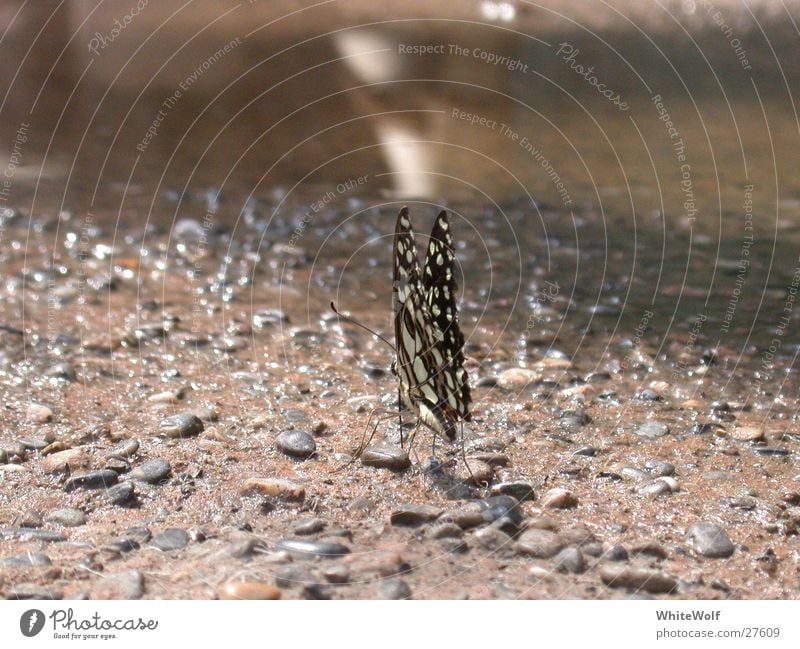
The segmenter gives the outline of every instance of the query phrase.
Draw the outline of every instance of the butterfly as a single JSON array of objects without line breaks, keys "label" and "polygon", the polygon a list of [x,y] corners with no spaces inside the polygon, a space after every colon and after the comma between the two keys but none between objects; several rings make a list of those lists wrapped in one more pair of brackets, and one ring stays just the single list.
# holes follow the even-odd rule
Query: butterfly
[{"label": "butterfly", "polygon": [[471,421],[469,407],[471,402],[468,374],[464,367],[464,337],[457,322],[455,255],[448,212],[443,211],[438,215],[430,236],[424,267],[420,270],[414,233],[407,206],[400,210],[396,223],[393,247],[393,305],[396,357],[391,368],[399,383],[399,393],[402,403],[433,431],[454,441],[457,421]]}]

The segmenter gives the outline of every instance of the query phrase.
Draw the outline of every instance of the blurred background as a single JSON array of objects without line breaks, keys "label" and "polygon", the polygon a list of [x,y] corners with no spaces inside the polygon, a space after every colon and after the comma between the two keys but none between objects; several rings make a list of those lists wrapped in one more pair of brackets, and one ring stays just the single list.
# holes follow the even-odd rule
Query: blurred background
[{"label": "blurred background", "polygon": [[[173,2],[68,0],[57,4],[3,1],[0,7],[0,54],[4,63],[0,83],[0,161],[20,159],[13,172],[13,203],[23,205],[36,195],[34,210],[125,208],[124,193],[158,199],[163,192],[213,186],[229,196],[267,196],[273,191],[343,182],[349,176],[371,175],[368,191],[389,190],[401,196],[507,202],[518,199],[596,214],[623,224],[661,227],[661,217],[715,236],[728,227],[740,230],[744,185],[755,185],[759,228],[795,227],[800,206],[796,165],[800,128],[793,94],[798,91],[798,3],[787,1],[692,0],[503,2],[467,0],[452,3],[332,1]],[[28,123],[25,144],[15,156],[16,132]],[[452,116],[455,109],[484,119],[484,125]],[[677,142],[685,144],[685,160],[678,157]]]}]

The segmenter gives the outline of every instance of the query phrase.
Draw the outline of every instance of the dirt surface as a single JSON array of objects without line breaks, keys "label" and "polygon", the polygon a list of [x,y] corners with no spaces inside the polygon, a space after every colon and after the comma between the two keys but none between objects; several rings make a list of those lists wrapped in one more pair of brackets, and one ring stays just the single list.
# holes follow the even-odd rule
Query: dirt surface
[{"label": "dirt surface", "polygon": [[[199,219],[181,221],[171,228],[119,224],[113,231],[76,216],[34,219],[6,212],[1,248],[4,281],[0,327],[1,388],[5,407],[0,425],[0,592],[6,597],[222,598],[226,597],[341,598],[796,598],[799,591],[800,474],[798,469],[797,376],[791,369],[795,347],[783,347],[764,360],[779,319],[755,332],[749,345],[713,345],[725,305],[701,321],[688,309],[670,321],[674,296],[652,311],[609,295],[582,296],[580,274],[602,248],[582,247],[579,273],[575,245],[552,238],[546,251],[523,239],[518,258],[502,254],[504,237],[490,214],[459,211],[454,224],[463,284],[461,317],[474,398],[473,419],[455,445],[437,440],[434,461],[431,433],[419,430],[406,462],[399,435],[392,351],[368,333],[342,321],[326,306],[334,298],[341,309],[390,337],[390,239],[396,206],[390,205],[349,220],[328,211],[293,238],[301,212],[265,227],[261,218],[233,229]],[[396,469],[369,467],[351,454],[385,410],[371,443],[391,444],[380,459]],[[791,280],[766,294],[765,314],[780,314]],[[418,232],[427,232],[434,215],[424,206],[412,207]],[[612,294],[627,296],[612,276],[626,272],[619,256],[608,279]],[[659,295],[694,294],[665,277]],[[652,292],[654,271],[641,281]]]}]

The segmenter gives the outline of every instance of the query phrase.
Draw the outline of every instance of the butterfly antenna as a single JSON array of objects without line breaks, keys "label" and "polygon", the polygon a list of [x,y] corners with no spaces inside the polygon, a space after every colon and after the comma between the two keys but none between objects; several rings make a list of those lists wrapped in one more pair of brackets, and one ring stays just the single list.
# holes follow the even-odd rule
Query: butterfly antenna
[{"label": "butterfly antenna", "polygon": [[337,309],[333,301],[330,304],[333,311],[342,319],[361,328],[375,336],[386,344],[394,351],[396,351],[395,346],[384,337],[367,326],[348,316],[343,314],[339,311]]}]

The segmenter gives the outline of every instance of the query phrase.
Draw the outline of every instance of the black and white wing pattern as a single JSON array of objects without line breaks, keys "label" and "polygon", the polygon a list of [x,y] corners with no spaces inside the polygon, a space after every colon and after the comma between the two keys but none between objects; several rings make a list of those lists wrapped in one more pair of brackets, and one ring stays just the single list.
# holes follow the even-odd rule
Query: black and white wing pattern
[{"label": "black and white wing pattern", "polygon": [[470,420],[468,375],[463,367],[463,336],[458,325],[455,295],[457,288],[454,275],[455,258],[448,215],[444,211],[438,216],[431,235],[424,271],[420,271],[415,240],[408,209],[404,207],[400,212],[396,223],[393,252],[394,265],[393,304],[397,358],[392,367],[399,381],[399,392],[404,404],[434,431],[455,440],[457,420]]}]

